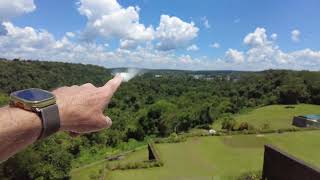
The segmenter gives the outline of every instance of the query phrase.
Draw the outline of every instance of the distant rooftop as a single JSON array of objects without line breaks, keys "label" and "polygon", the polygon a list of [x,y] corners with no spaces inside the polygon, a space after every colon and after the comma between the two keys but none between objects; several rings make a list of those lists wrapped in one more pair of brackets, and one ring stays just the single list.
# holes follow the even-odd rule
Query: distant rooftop
[{"label": "distant rooftop", "polygon": [[310,114],[312,115],[304,115],[303,117],[307,119],[320,121],[320,115]]}]

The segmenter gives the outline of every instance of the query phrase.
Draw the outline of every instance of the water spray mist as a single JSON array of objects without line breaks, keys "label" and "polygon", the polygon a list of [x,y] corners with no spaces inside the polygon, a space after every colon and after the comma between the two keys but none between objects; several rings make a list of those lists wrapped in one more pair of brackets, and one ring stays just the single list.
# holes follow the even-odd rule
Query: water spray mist
[{"label": "water spray mist", "polygon": [[118,73],[121,77],[122,76],[124,82],[127,82],[136,76],[140,74],[142,74],[142,70],[136,69],[127,69],[127,71],[125,72],[113,72],[114,75],[118,75]]}]

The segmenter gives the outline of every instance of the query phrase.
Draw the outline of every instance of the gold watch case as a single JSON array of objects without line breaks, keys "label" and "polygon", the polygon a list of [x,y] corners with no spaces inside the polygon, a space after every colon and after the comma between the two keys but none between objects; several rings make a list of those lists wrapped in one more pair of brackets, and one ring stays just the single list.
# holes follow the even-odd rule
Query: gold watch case
[{"label": "gold watch case", "polygon": [[[10,94],[10,105],[12,106],[21,108],[26,110],[33,111],[37,111],[38,113],[39,109],[41,109],[48,106],[52,105],[56,103],[56,101],[55,94],[54,96],[51,92],[36,88],[30,88],[32,89],[36,89],[42,91],[44,91],[52,95],[52,97],[45,99],[44,99],[40,101],[31,101],[23,99],[15,95],[16,92],[20,92],[18,91]],[[21,91],[23,91],[22,89]]]}]

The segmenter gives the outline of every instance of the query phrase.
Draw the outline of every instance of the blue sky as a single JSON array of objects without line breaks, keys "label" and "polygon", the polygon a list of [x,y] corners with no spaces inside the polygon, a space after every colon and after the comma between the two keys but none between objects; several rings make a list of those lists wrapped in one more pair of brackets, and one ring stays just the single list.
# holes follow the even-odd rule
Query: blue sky
[{"label": "blue sky", "polygon": [[[320,70],[320,24],[317,19],[320,15],[320,2],[315,0],[300,1],[296,0],[269,1],[235,0],[216,1],[208,0],[197,1],[193,0],[161,0],[157,1],[145,0],[64,0],[55,1],[35,0],[3,0],[0,4],[0,20],[3,28],[7,32],[0,36],[0,53],[7,58],[21,58],[96,64],[108,67],[118,67],[129,66],[151,68],[193,69],[191,70],[206,69],[260,70],[267,69],[297,69]],[[17,43],[9,43],[13,41]]]}]

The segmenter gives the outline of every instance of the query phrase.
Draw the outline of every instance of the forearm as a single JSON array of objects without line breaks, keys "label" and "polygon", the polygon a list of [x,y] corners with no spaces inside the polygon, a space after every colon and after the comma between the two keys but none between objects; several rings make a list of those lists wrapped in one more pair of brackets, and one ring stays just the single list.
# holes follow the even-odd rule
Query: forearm
[{"label": "forearm", "polygon": [[0,162],[5,160],[19,151],[36,141],[40,134],[42,125],[41,126],[41,121],[37,114],[24,110],[18,108],[10,107],[4,107],[0,109],[0,119],[1,123],[0,130]]}]

